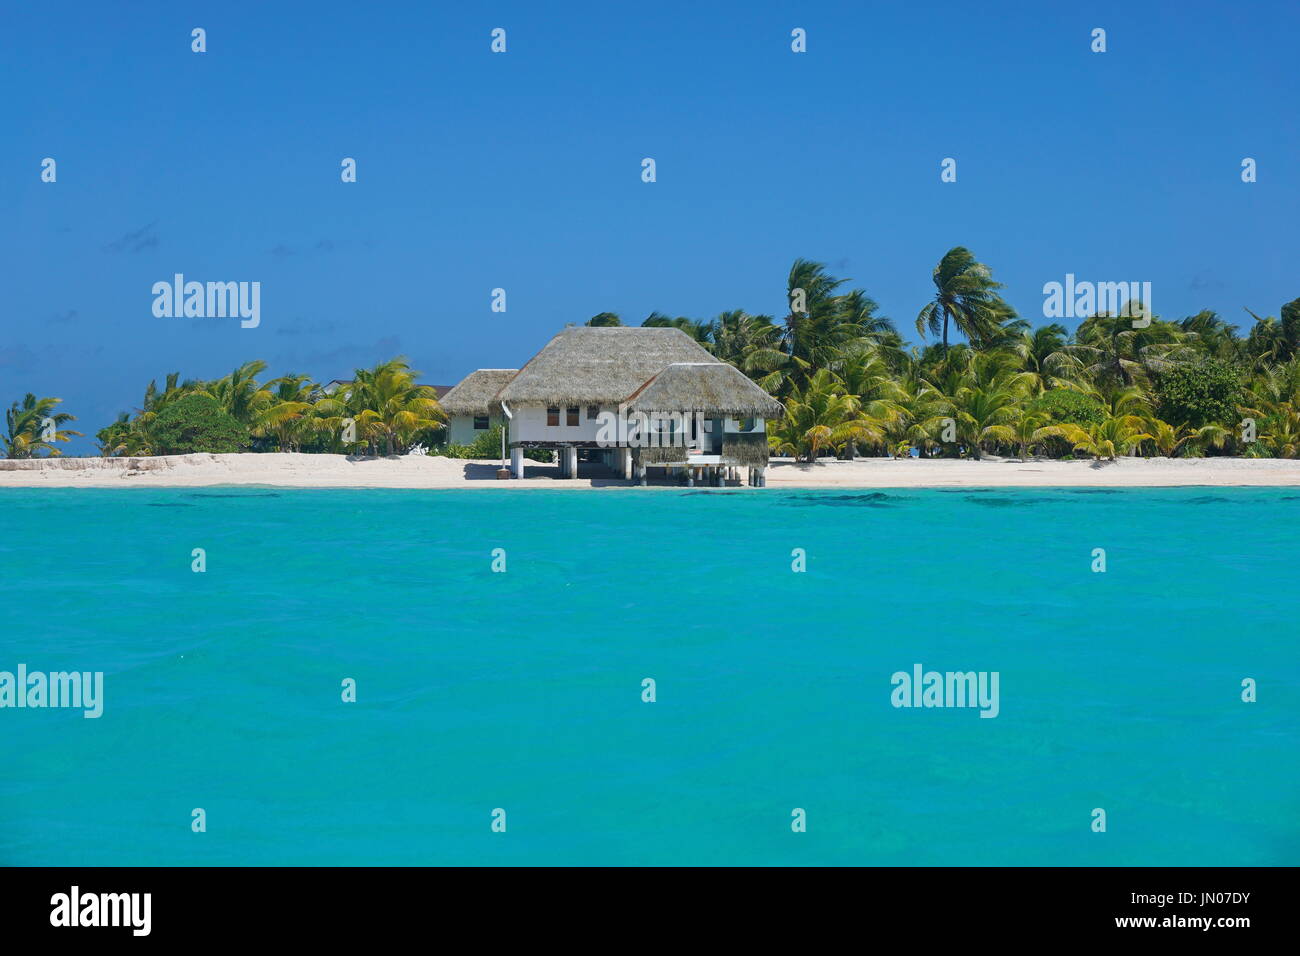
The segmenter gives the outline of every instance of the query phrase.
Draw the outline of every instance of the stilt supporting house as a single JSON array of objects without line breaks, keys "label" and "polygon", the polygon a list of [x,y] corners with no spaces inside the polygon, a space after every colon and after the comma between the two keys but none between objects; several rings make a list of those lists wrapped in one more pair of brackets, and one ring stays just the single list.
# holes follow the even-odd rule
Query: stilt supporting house
[{"label": "stilt supporting house", "polygon": [[735,367],[719,361],[681,331],[673,328],[570,327],[559,333],[518,372],[506,369],[479,370],[449,394],[448,410],[467,434],[495,425],[499,414],[506,425],[512,475],[523,478],[525,454],[549,450],[557,455],[557,465],[547,470],[564,478],[577,478],[580,449],[590,462],[601,463],[626,481],[647,485],[649,469],[669,480],[721,488],[740,483],[741,468],[748,469],[750,487],[763,487],[769,454],[765,423],[784,415],[783,406]]}]

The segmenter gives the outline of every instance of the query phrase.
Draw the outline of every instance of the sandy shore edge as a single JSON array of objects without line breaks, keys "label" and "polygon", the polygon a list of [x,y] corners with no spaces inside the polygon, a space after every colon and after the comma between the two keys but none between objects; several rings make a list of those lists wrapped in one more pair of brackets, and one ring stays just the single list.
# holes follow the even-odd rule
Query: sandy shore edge
[{"label": "sandy shore edge", "polygon": [[[0,488],[105,487],[193,487],[235,485],[314,488],[511,489],[628,488],[628,482],[609,478],[557,479],[558,467],[529,462],[524,480],[496,481],[497,462],[414,456],[366,459],[338,455],[276,454],[203,454],[146,458],[69,458],[34,460],[0,460]],[[1300,486],[1300,460],[1212,458],[1200,459],[1122,459],[1116,462],[985,460],[899,460],[874,458],[851,461],[826,460],[810,465],[775,459],[768,473],[768,488],[779,488],[1074,487],[1277,486]]]}]

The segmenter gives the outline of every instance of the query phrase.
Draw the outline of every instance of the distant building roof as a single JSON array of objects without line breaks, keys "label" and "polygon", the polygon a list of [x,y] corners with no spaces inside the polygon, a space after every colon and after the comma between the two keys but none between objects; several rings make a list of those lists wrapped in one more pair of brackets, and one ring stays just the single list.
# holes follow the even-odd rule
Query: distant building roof
[{"label": "distant building roof", "polygon": [[499,390],[517,373],[517,369],[480,369],[473,372],[454,387],[439,395],[440,404],[448,415],[487,415],[500,411],[500,404],[494,398]]}]

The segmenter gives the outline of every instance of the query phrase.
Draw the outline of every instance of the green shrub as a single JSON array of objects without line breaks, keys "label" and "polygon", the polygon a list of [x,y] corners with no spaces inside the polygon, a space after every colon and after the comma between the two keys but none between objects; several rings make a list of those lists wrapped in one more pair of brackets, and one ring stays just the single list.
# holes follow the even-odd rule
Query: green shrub
[{"label": "green shrub", "polygon": [[[497,425],[476,437],[471,444],[452,444],[432,447],[429,451],[430,455],[457,459],[500,460],[502,450],[501,439],[503,426]],[[546,463],[554,462],[553,451],[540,449],[526,449],[523,456],[530,460]],[[510,450],[507,446],[507,458]]]},{"label": "green shrub", "polygon": [[1074,390],[1059,388],[1047,391],[1032,402],[1032,410],[1046,414],[1054,424],[1063,423],[1070,423],[1079,425],[1098,424],[1105,420],[1105,409],[1099,401]]},{"label": "green shrub", "polygon": [[1207,360],[1196,364],[1177,366],[1157,375],[1154,381],[1157,411],[1160,418],[1174,425],[1187,425],[1198,427],[1213,423],[1235,423],[1242,390],[1240,369],[1230,364],[1216,360]]},{"label": "green shrub", "polygon": [[464,457],[476,459],[501,458],[503,426],[498,425],[479,435],[475,439],[468,447],[468,453]]},{"label": "green shrub", "polygon": [[248,445],[250,438],[248,430],[226,412],[216,400],[206,394],[192,393],[169,403],[159,413],[151,430],[154,437],[156,454],[223,453],[238,452]]}]

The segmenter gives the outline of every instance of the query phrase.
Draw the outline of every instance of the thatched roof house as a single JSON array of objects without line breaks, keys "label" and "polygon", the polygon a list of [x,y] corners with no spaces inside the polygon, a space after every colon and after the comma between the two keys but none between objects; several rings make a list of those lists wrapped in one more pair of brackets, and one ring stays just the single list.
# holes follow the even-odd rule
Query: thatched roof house
[{"label": "thatched roof house", "polygon": [[514,475],[523,477],[523,451],[533,449],[559,451],[561,476],[577,475],[580,451],[588,461],[601,461],[625,477],[645,479],[647,467],[659,466],[715,481],[738,480],[739,467],[749,467],[751,484],[763,484],[768,455],[765,421],[783,415],[783,406],[739,370],[720,361],[679,329],[662,327],[566,327],[519,370],[480,368],[451,390],[440,403],[450,417],[452,441],[469,441],[500,418],[506,425]]},{"label": "thatched roof house", "polygon": [[444,411],[449,415],[479,416],[497,414],[502,410],[495,394],[517,374],[517,369],[480,369],[473,372],[441,397],[440,403]]}]

